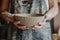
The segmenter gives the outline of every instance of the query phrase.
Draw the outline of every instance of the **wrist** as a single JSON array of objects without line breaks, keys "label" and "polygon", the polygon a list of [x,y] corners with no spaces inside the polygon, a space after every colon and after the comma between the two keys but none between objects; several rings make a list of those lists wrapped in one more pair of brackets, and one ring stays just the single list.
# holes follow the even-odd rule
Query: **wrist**
[{"label": "wrist", "polygon": [[50,17],[49,19],[47,14],[46,16],[45,14],[44,21],[50,21]]}]

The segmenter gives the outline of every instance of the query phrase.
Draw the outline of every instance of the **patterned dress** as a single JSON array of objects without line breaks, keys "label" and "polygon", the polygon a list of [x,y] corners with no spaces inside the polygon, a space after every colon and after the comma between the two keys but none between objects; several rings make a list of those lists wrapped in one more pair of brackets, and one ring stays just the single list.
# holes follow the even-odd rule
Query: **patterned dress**
[{"label": "patterned dress", "polygon": [[[49,9],[48,7],[47,9],[46,0],[16,0],[15,3],[15,13],[35,13],[39,14],[40,13],[41,14],[45,14]],[[23,30],[25,31],[18,29],[17,32],[17,40],[52,40],[52,39],[51,35],[52,37],[51,32],[50,21],[48,20],[47,19],[46,23],[43,28],[36,28],[36,30],[31,29],[31,28],[27,30]]]}]

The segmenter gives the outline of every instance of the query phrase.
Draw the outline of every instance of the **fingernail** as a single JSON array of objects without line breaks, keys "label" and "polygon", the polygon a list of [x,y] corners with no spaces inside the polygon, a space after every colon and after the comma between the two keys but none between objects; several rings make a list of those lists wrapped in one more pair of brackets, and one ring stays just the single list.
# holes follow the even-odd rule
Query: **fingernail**
[{"label": "fingernail", "polygon": [[17,22],[20,23],[20,21]]},{"label": "fingernail", "polygon": [[31,28],[34,30],[35,30],[35,28]]}]

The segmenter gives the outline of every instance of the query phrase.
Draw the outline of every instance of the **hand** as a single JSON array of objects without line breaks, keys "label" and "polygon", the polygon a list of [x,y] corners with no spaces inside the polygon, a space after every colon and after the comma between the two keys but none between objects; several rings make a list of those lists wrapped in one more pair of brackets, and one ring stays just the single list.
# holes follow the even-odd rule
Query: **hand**
[{"label": "hand", "polygon": [[37,24],[37,25],[32,26],[32,29],[40,28],[44,27],[45,23],[46,22],[40,22],[38,23]]},{"label": "hand", "polygon": [[11,14],[9,12],[5,11],[6,12],[2,12],[2,17],[7,23],[15,21],[14,20],[12,15],[11,17]]},{"label": "hand", "polygon": [[41,22],[37,23],[37,25],[32,26],[32,29],[40,28],[44,27],[44,26],[46,22],[47,16],[45,14],[44,20]]},{"label": "hand", "polygon": [[24,30],[29,29],[27,26],[23,25],[20,24],[20,21],[15,21],[14,24],[15,26],[22,30]]}]

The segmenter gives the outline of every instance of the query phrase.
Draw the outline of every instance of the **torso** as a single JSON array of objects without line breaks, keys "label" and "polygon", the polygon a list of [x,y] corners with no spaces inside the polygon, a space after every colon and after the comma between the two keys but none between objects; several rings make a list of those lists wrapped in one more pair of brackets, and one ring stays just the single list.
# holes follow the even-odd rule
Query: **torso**
[{"label": "torso", "polygon": [[[47,10],[47,8],[46,8],[47,6],[46,5],[48,5],[46,4],[46,1],[43,0],[43,1],[41,0],[41,1],[40,0],[37,1],[37,0],[34,0],[32,1],[32,0],[29,0],[29,1],[28,0],[26,1],[27,0],[21,1],[21,0],[17,0],[15,1],[15,13],[43,13],[44,14],[46,11],[48,11],[49,9]],[[43,3],[44,1],[45,3]],[[44,6],[44,8],[42,8]],[[42,3],[41,3],[42,2]],[[46,5],[45,4],[46,4]],[[38,5],[38,6],[37,6]],[[38,7],[39,7],[39,8]],[[41,8],[42,8],[42,9]],[[42,11],[41,10],[42,10]]]}]

